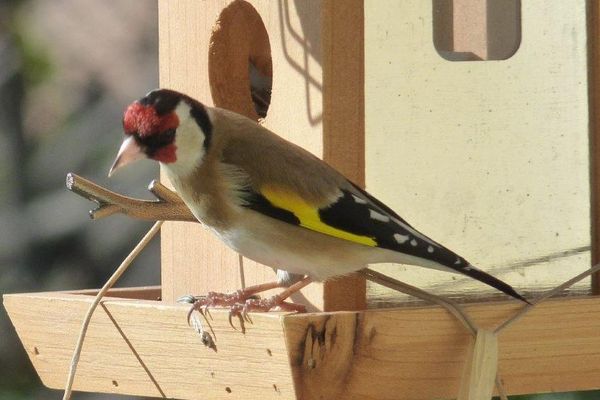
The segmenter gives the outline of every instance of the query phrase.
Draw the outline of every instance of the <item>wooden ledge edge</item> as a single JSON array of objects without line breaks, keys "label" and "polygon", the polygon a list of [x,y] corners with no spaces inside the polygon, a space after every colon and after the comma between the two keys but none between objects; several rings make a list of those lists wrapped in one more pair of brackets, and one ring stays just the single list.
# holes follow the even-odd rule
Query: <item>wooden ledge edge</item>
[{"label": "wooden ledge edge", "polygon": [[[456,395],[471,338],[464,328],[442,308],[423,306],[350,312],[337,312],[291,315],[284,313],[251,314],[254,324],[247,324],[246,335],[230,327],[226,310],[212,310],[210,322],[216,338],[217,352],[205,347],[197,334],[186,323],[187,306],[152,300],[110,297],[106,299],[94,315],[86,339],[75,385],[76,390],[160,397],[197,398],[197,394],[218,398],[229,390],[247,398],[288,399],[345,398],[411,399],[450,398]],[[599,389],[600,382],[600,297],[584,296],[547,300],[499,336],[499,372],[509,394],[516,394]],[[46,386],[62,389],[73,348],[83,316],[92,300],[91,291],[4,294],[4,304],[30,359]],[[520,306],[516,301],[465,305],[466,310],[481,327],[493,328],[514,313]],[[139,293],[156,293],[156,288],[144,288]]]},{"label": "wooden ledge edge", "polygon": [[[462,370],[473,339],[464,327],[444,309],[436,306],[420,306],[404,308],[371,310],[363,312],[322,313],[287,316],[283,318],[284,328],[295,384],[301,391],[298,398],[305,399],[332,398],[362,398],[423,400],[434,398],[455,398],[458,393]],[[600,297],[583,296],[551,299],[544,302],[499,335],[499,373],[509,395],[518,394],[600,389]],[[493,329],[515,313],[522,305],[512,301],[467,304],[463,306],[480,328]]]},{"label": "wooden ledge edge", "polygon": [[[150,307],[160,307],[160,309],[179,310],[185,310],[186,314],[189,309],[189,305],[172,302],[162,302],[160,298],[161,286],[144,286],[142,287],[114,288],[109,291],[107,296],[103,297],[102,304],[107,305],[109,304],[123,306],[132,305]],[[30,300],[37,302],[40,301],[72,301],[84,304],[91,304],[100,289],[83,289],[81,290],[58,291],[19,293],[2,294],[3,303],[7,309],[13,304],[20,303]],[[252,314],[260,319],[264,318],[275,319],[294,314],[289,312],[271,312],[267,313],[258,313]],[[224,316],[228,316],[228,310],[215,308],[210,310],[210,315]]]},{"label": "wooden ledge edge", "polygon": [[[208,321],[200,318],[204,328],[214,336],[217,350],[206,347],[197,332],[186,323],[189,305],[142,299],[107,297],[94,313],[86,336],[74,386],[75,390],[84,391],[175,398],[197,398],[197,392],[213,398],[226,393],[226,388],[249,398],[259,393],[261,398],[274,398],[274,384],[279,392],[293,399],[293,386],[281,319],[282,313],[257,314],[252,316],[253,324],[246,323],[246,333],[242,334],[237,319],[232,320],[237,329],[230,327],[227,310],[211,310]],[[93,299],[93,290],[75,291],[11,294],[3,296],[4,306],[33,365],[44,384],[50,388],[63,389],[69,364],[83,318]],[[123,289],[120,293],[156,293],[156,287],[131,290]]]},{"label": "wooden ledge edge", "polygon": [[[161,290],[161,286],[155,285],[157,286],[143,286],[137,287],[115,288],[110,289],[105,298],[113,300],[114,299],[126,299],[147,300],[156,301],[160,300]],[[81,298],[80,296],[93,297],[98,293],[99,289],[80,289],[76,290],[53,291],[39,292],[30,292],[3,294],[4,299],[16,297],[50,297],[55,296]]]}]

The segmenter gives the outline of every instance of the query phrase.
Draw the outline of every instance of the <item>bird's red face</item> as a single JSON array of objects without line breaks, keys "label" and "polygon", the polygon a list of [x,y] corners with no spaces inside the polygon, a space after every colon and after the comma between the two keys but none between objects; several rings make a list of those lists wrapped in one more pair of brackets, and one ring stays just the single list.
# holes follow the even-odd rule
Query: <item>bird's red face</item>
[{"label": "bird's red face", "polygon": [[174,163],[177,159],[177,147],[175,143],[176,131],[179,125],[179,119],[175,110],[181,99],[179,93],[167,90],[156,90],[139,100],[129,105],[124,114],[123,122],[124,132],[126,137],[110,170],[109,177],[116,170],[141,158],[149,158],[164,163]]}]

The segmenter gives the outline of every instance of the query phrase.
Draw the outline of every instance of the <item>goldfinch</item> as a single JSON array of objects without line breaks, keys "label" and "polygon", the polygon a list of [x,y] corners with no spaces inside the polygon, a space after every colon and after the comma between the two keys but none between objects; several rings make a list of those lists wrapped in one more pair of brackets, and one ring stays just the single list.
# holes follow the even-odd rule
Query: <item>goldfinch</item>
[{"label": "goldfinch", "polygon": [[[230,111],[206,106],[186,95],[168,89],[156,89],[127,107],[123,121],[125,137],[109,175],[119,168],[140,158],[147,157],[160,163],[178,193],[197,219],[211,230],[227,245],[244,256],[271,267],[306,277],[291,286],[279,296],[252,308],[266,310],[281,304],[287,296],[313,280],[320,281],[361,270],[369,264],[384,263],[409,264],[463,274],[489,285],[519,300],[527,301],[509,285],[475,267],[462,257],[419,232],[391,209],[312,154],[280,137],[254,121]],[[267,284],[227,299],[215,295],[211,304],[243,301],[256,291],[272,287]],[[284,286],[286,274],[279,274],[279,286]]]}]

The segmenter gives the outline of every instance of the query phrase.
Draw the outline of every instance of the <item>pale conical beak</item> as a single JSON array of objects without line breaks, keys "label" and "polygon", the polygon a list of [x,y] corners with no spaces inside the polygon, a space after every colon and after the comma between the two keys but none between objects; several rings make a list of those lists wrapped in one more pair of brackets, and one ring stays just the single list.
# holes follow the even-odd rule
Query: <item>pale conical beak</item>
[{"label": "pale conical beak", "polygon": [[146,157],[140,146],[136,142],[132,135],[124,140],[120,148],[117,156],[108,174],[109,178],[120,168],[135,161]]}]

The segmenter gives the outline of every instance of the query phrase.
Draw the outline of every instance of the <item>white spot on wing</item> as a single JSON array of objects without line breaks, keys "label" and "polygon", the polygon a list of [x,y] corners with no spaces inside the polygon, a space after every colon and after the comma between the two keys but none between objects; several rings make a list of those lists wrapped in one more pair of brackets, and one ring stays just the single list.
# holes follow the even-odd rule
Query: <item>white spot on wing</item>
[{"label": "white spot on wing", "polygon": [[352,195],[352,198],[353,196],[355,202],[359,204],[367,204],[368,202],[362,198],[355,195]]},{"label": "white spot on wing", "polygon": [[382,222],[386,222],[386,223],[390,221],[390,219],[389,217],[378,212],[374,210],[370,210],[370,218],[374,220],[377,220]]},{"label": "white spot on wing", "polygon": [[461,263],[460,259],[458,257],[454,263],[456,265],[460,265]]},{"label": "white spot on wing", "polygon": [[464,267],[463,266],[463,270],[468,271],[470,271],[474,269],[472,266],[468,265]]},{"label": "white spot on wing", "polygon": [[402,244],[409,240],[409,236],[396,233],[394,236],[393,236],[397,243]]},{"label": "white spot on wing", "polygon": [[417,245],[417,243],[416,239],[412,239],[410,242],[410,244],[414,247],[418,246]]},{"label": "white spot on wing", "polygon": [[434,250],[433,246],[429,245],[427,249],[428,253],[433,253],[434,251]]}]

